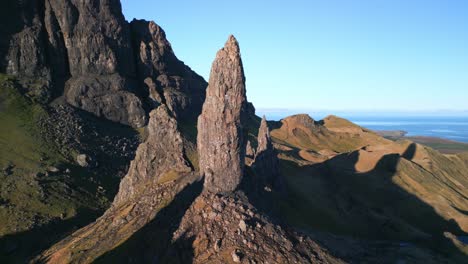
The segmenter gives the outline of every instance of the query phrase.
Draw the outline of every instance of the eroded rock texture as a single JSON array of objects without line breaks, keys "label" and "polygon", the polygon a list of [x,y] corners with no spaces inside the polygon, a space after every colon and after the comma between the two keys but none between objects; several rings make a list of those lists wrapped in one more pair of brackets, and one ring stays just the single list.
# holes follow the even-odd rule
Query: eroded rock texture
[{"label": "eroded rock texture", "polygon": [[74,106],[110,120],[135,127],[145,126],[147,119],[146,114],[162,103],[166,104],[174,116],[195,120],[201,111],[207,85],[203,78],[195,73],[175,56],[163,30],[153,22],[134,20],[130,25],[124,18],[119,0],[64,0],[25,0],[19,1],[7,0],[6,4],[2,6],[0,32],[2,36],[0,43],[0,71],[17,76],[28,88],[28,94],[46,103],[57,97],[64,95],[66,102]]},{"label": "eroded rock texture", "polygon": [[1,68],[9,74],[16,75],[23,81],[30,80],[28,86],[31,93],[42,101],[50,101],[53,97],[64,94],[67,102],[74,106],[111,120],[136,127],[142,127],[146,122],[146,116],[139,98],[132,93],[137,87],[135,82],[130,81],[136,74],[131,43],[129,26],[121,12],[120,0],[91,0],[87,1],[75,0],[63,1],[59,0],[41,1],[24,0],[10,3],[6,7],[15,11],[20,16],[16,20],[14,27],[8,27],[9,33],[9,43],[3,45],[2,58],[5,58]]},{"label": "eroded rock texture", "polygon": [[147,102],[150,107],[164,103],[168,106],[174,116],[184,119],[189,118],[195,120],[201,112],[201,108],[205,97],[205,90],[207,85],[204,79],[197,74],[176,57],[172,49],[171,45],[166,38],[164,30],[155,23],[142,20],[133,20],[130,24],[132,32],[132,37],[136,55],[138,77],[143,95],[148,98]]},{"label": "eroded rock texture", "polygon": [[138,147],[135,158],[131,163],[128,174],[123,178],[120,184],[119,192],[114,200],[114,206],[115,206],[130,200],[140,194],[144,192],[145,188],[155,185],[161,177],[166,174],[176,174],[191,172],[190,166],[184,157],[184,146],[182,137],[177,127],[177,121],[171,116],[166,106],[162,105],[150,113],[150,120],[147,128],[148,132],[147,140]]},{"label": "eroded rock texture", "polygon": [[100,256],[127,240],[139,230],[152,221],[159,214],[161,209],[165,207],[189,184],[198,179],[198,175],[194,174],[184,157],[184,147],[182,137],[177,128],[177,122],[164,104],[151,112],[148,127],[148,135],[146,141],[138,147],[135,159],[131,163],[128,174],[122,179],[119,191],[111,207],[99,218],[94,222],[80,229],[56,244],[36,258],[34,262],[43,263],[90,263]]},{"label": "eroded rock texture", "polygon": [[209,83],[206,93],[206,98],[203,107],[202,113],[199,117],[198,122],[198,136],[197,140],[199,157],[200,171],[205,177],[205,189],[214,192],[230,192],[236,189],[242,178],[244,171],[245,148],[244,141],[243,123],[245,118],[245,111],[247,103],[245,85],[245,80],[239,46],[237,40],[232,36],[230,36],[224,47],[217,54],[212,66]]},{"label": "eroded rock texture", "polygon": [[259,130],[258,137],[258,144],[257,149],[252,167],[254,168],[256,178],[255,183],[262,187],[266,186],[269,187],[282,188],[281,178],[280,174],[279,161],[270,136],[270,132],[268,126],[265,116],[263,116]]}]

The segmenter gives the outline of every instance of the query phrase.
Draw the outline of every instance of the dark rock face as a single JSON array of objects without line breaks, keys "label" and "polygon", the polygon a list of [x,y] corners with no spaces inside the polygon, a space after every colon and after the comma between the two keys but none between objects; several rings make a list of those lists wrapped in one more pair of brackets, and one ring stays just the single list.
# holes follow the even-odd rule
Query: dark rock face
[{"label": "dark rock face", "polygon": [[114,206],[130,200],[142,192],[146,187],[155,185],[161,176],[168,173],[187,173],[192,170],[184,157],[184,145],[182,137],[177,127],[177,121],[170,115],[169,111],[165,105],[162,105],[150,113],[150,120],[148,126],[148,136],[145,142],[138,147],[135,158],[131,163],[128,174],[121,180],[119,192],[114,200]]},{"label": "dark rock face", "polygon": [[167,40],[164,30],[155,23],[142,20],[134,20],[130,23],[132,34],[134,47],[137,59],[137,71],[140,84],[143,88],[142,92],[148,99],[147,103],[151,106],[158,105],[164,102],[171,111],[173,115],[179,118],[191,118],[195,119],[200,114],[202,105],[205,97],[205,91],[207,84],[204,79],[194,72],[176,57],[169,42]]},{"label": "dark rock face", "polygon": [[141,127],[145,125],[146,121],[146,117],[140,99],[134,94],[126,91],[131,87],[135,87],[135,82],[128,79],[124,78],[117,74],[105,76],[83,76],[69,79],[66,93],[65,94],[68,103],[74,106],[116,122],[118,122],[136,127]]},{"label": "dark rock face", "polygon": [[39,87],[33,87],[35,94],[45,94],[41,100],[48,102],[53,94],[60,95],[66,86],[65,99],[74,106],[111,120],[136,127],[144,126],[146,117],[139,98],[134,95],[130,86],[120,84],[126,79],[131,78],[136,75],[131,44],[129,27],[122,14],[119,0],[94,0],[86,1],[74,0],[66,1],[53,0],[49,1],[21,1],[17,4],[22,18],[23,28],[18,32],[12,35],[3,69],[9,74],[15,75],[25,79],[32,79],[39,83]]},{"label": "dark rock face", "polygon": [[103,0],[35,1],[29,0],[17,1],[8,0],[6,11],[2,11],[3,17],[0,32],[5,37],[0,42],[1,71],[17,76],[26,83],[30,94],[46,103],[63,94],[67,103],[101,117],[135,127],[140,127],[146,124],[146,113],[163,103],[167,105],[174,116],[195,120],[201,111],[207,85],[203,78],[195,73],[175,56],[163,30],[153,22],[135,20],[130,24],[125,21],[119,0]]},{"label": "dark rock face", "polygon": [[197,139],[199,158],[200,172],[205,175],[205,189],[214,192],[230,192],[236,189],[242,178],[244,171],[245,148],[243,130],[243,123],[245,119],[245,111],[247,103],[245,85],[245,80],[239,46],[236,39],[232,36],[230,36],[224,47],[218,52],[215,60],[212,66],[209,83],[206,94],[206,98],[201,115],[198,120],[198,135]]},{"label": "dark rock face", "polygon": [[[132,93],[132,87],[127,79],[135,76],[135,68],[131,44],[129,27],[122,14],[119,0],[113,0],[101,1],[97,0],[87,1],[75,1],[66,2],[62,1],[50,1],[46,3],[46,17],[49,23],[46,27],[49,31],[49,38],[54,51],[61,51],[60,42],[65,43],[67,62],[67,67],[72,78],[67,81],[65,95],[66,101],[74,106],[111,120],[136,127],[142,127],[147,121],[139,98]],[[61,36],[53,36],[57,31],[61,32]]]},{"label": "dark rock face", "polygon": [[254,160],[252,166],[255,171],[255,175],[259,178],[255,180],[255,184],[258,184],[262,187],[274,187],[277,189],[282,189],[282,183],[280,174],[279,161],[277,157],[277,154],[273,146],[267,122],[265,116],[262,119],[258,135],[258,145]]}]

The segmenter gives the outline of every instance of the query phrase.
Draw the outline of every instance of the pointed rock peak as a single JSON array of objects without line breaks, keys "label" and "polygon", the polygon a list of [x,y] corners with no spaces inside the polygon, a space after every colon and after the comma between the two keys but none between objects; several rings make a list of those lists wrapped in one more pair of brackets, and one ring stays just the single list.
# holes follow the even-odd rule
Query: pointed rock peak
[{"label": "pointed rock peak", "polygon": [[260,126],[260,129],[258,130],[262,131],[266,132],[266,133],[269,139],[270,135],[269,134],[269,130],[267,122],[265,115],[262,118]]},{"label": "pointed rock peak", "polygon": [[254,158],[255,154],[255,152],[254,148],[253,148],[250,140],[247,141],[246,150],[246,155],[247,157]]},{"label": "pointed rock peak", "polygon": [[265,186],[273,187],[278,190],[281,190],[283,185],[281,177],[279,171],[279,163],[276,152],[271,139],[267,121],[264,115],[263,117],[260,126],[258,134],[258,145],[253,164],[252,164],[256,174],[258,177],[256,181],[255,185],[260,187],[261,189]]},{"label": "pointed rock peak", "polygon": [[236,189],[242,178],[244,170],[245,152],[246,147],[244,143],[243,127],[246,117],[247,102],[245,84],[245,78],[238,44],[234,37],[230,37],[225,47],[218,52],[215,60],[212,65],[208,87],[206,91],[206,96],[201,115],[198,120],[198,133],[197,140],[200,168],[201,173],[205,175],[205,189],[214,192],[231,192]]},{"label": "pointed rock peak", "polygon": [[270,133],[266,119],[265,115],[264,117],[263,115],[260,126],[258,136],[258,142],[257,153],[259,153],[267,149],[272,148],[271,144],[271,140]]},{"label": "pointed rock peak", "polygon": [[224,49],[225,50],[229,53],[233,53],[238,54],[240,53],[240,49],[239,44],[236,38],[232,35],[231,34],[228,38],[228,39],[225,44]]}]

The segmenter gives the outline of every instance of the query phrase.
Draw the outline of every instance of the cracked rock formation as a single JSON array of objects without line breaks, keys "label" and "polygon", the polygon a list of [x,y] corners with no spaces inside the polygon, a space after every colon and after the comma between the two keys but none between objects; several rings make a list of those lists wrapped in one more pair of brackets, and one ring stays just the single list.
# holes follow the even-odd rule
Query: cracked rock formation
[{"label": "cracked rock formation", "polygon": [[282,188],[280,172],[279,165],[279,161],[270,136],[270,132],[268,126],[265,116],[263,116],[259,130],[258,137],[258,145],[254,160],[252,166],[255,171],[257,179],[255,183],[263,185],[262,187],[266,186],[270,187],[274,187],[278,189]]},{"label": "cracked rock formation", "polygon": [[201,114],[198,119],[198,135],[197,139],[199,159],[200,171],[205,177],[205,189],[214,192],[230,192],[235,190],[241,181],[244,171],[245,150],[244,139],[243,123],[245,119],[245,110],[247,106],[245,80],[242,62],[238,43],[234,36],[230,36],[224,47],[217,54],[212,66],[209,83],[206,93],[206,97]]},{"label": "cracked rock formation", "polygon": [[181,135],[177,127],[177,121],[170,115],[169,111],[165,105],[162,105],[150,113],[150,120],[147,128],[148,132],[147,140],[138,147],[135,158],[131,163],[128,174],[121,180],[119,191],[114,200],[114,206],[115,206],[130,200],[144,191],[147,186],[155,185],[161,177],[166,174],[173,174],[186,173],[191,171],[190,166],[184,157],[184,143]]},{"label": "cracked rock formation", "polygon": [[136,57],[137,77],[142,88],[143,96],[148,98],[147,103],[151,107],[164,103],[176,118],[196,120],[201,111],[201,109],[205,96],[205,90],[207,85],[204,79],[192,70],[176,57],[169,42],[166,38],[164,30],[155,23],[142,20],[133,20],[130,24],[134,49]]},{"label": "cracked rock formation", "polygon": [[204,79],[194,72],[175,56],[163,30],[153,22],[138,20],[128,23],[123,16],[119,0],[21,0],[6,0],[0,11],[0,71],[17,77],[27,87],[27,93],[42,103],[48,103],[57,98],[63,96],[66,102],[75,107],[116,122],[135,127],[143,127],[147,121],[147,113],[161,104],[166,104],[176,118],[188,118],[192,123],[200,113],[207,85]]},{"label": "cracked rock formation", "polygon": [[161,106],[151,112],[148,127],[148,139],[138,147],[135,159],[132,162],[128,173],[121,182],[119,191],[111,207],[99,218],[93,223],[80,229],[41,254],[34,262],[61,263],[90,263],[103,254],[113,249],[155,218],[159,211],[170,203],[179,192],[188,184],[198,179],[198,175],[194,174],[185,158],[183,140],[177,128],[177,121],[173,118],[165,105]]},{"label": "cracked rock formation", "polygon": [[8,73],[31,81],[28,85],[30,92],[45,102],[63,94],[69,104],[110,120],[137,127],[145,126],[146,116],[140,100],[133,92],[138,88],[132,78],[136,75],[129,27],[122,13],[119,0],[92,0],[86,1],[76,0],[62,1],[56,0],[42,1],[24,0],[8,3],[7,9],[15,10],[18,16],[13,19],[13,25],[8,24],[2,31],[8,31],[8,40],[4,40],[0,56],[3,60],[0,68]]}]

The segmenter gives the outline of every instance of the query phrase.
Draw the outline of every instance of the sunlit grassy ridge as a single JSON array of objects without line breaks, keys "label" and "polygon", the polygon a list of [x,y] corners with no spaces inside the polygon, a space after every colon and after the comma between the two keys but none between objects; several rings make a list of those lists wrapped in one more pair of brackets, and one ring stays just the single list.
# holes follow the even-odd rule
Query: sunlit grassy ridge
[{"label": "sunlit grassy ridge", "polygon": [[[283,214],[291,223],[302,228],[376,240],[405,241],[440,250],[447,254],[454,253],[454,261],[459,260],[460,254],[444,237],[444,231],[457,235],[463,235],[468,229],[468,223],[464,214],[468,209],[466,188],[468,171],[467,154],[446,155],[427,147],[405,140],[395,142],[383,138],[346,120],[332,116],[320,122],[304,126],[303,122],[297,122],[297,118],[285,118],[271,133],[278,145],[282,172],[289,188],[288,198],[281,202]],[[312,155],[303,155],[304,150]]]}]

